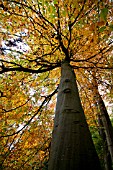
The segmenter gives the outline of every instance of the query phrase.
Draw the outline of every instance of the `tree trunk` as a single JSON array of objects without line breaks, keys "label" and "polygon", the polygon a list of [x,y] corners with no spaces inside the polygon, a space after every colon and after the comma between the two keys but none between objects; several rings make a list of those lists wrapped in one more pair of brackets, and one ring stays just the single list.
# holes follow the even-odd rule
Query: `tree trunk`
[{"label": "tree trunk", "polygon": [[108,146],[108,150],[109,150],[112,162],[113,164],[113,128],[111,122],[109,118],[109,116],[104,103],[99,93],[98,99],[98,103],[100,111],[100,115],[103,125],[105,131],[107,144]]},{"label": "tree trunk", "polygon": [[105,170],[112,170],[112,166],[111,157],[109,152],[107,143],[106,136],[104,128],[100,114],[98,114],[98,119],[99,129],[99,133],[103,141],[104,156],[104,166]]},{"label": "tree trunk", "polygon": [[49,163],[48,170],[97,170],[101,170],[100,164],[99,161],[91,136],[85,117],[81,104],[79,96],[74,72],[68,62],[64,62],[62,65],[61,70],[61,81],[59,87],[59,93],[58,91],[56,110],[55,114],[54,127],[51,146]]},{"label": "tree trunk", "polygon": [[93,78],[92,82],[93,86],[94,89],[93,92],[95,95],[95,99],[97,107],[98,105],[99,114],[98,112],[99,120],[100,118],[103,126],[103,127],[105,135],[105,138],[103,140],[105,141],[106,139],[108,150],[109,151],[112,163],[113,165],[113,128],[110,120],[109,115],[107,111],[106,107],[102,98],[98,90],[98,84],[96,80],[96,72],[94,71],[92,72]]}]

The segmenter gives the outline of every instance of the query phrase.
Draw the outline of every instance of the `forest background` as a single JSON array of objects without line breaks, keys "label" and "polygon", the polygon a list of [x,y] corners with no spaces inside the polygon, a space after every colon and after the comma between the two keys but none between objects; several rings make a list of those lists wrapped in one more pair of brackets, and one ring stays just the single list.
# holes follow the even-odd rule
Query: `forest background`
[{"label": "forest background", "polygon": [[[76,75],[79,92],[82,104],[92,136],[97,151],[103,168],[107,166],[108,155],[110,155],[110,160],[112,160],[113,156],[112,148],[109,147],[106,137],[106,135],[109,130],[109,126],[105,127],[102,121],[102,116],[105,110],[109,118],[113,120],[113,45],[113,2],[110,0],[97,1],[89,0],[78,1],[64,0],[23,0],[4,0],[0,2],[0,136],[0,164],[2,169],[13,170],[24,169],[22,170],[33,169],[47,169],[51,139],[51,135],[53,128],[53,124],[56,99],[60,77],[61,65],[67,53],[69,55],[70,63],[73,68]],[[113,138],[109,135],[113,147]]]}]

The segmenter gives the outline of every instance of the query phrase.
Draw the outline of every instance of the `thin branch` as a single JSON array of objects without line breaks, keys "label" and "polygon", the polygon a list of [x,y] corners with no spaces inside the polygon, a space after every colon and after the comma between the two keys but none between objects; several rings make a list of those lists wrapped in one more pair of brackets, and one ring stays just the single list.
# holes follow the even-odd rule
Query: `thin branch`
[{"label": "thin branch", "polygon": [[[11,71],[21,71],[31,73],[43,73],[47,71],[49,71],[61,66],[61,62],[59,62],[57,63],[52,66],[50,65],[51,66],[46,65],[46,68],[43,68],[43,66],[37,70],[29,69],[31,68],[26,68],[20,65],[17,67],[6,67],[3,65],[4,66],[0,66],[2,70],[1,69],[0,74]],[[19,65],[17,64],[15,63],[15,65]]]},{"label": "thin branch", "polygon": [[95,66],[97,67],[93,66],[76,66],[72,65],[73,68],[76,69],[81,69],[79,68],[86,69],[94,69],[95,68],[105,70],[103,69],[113,70],[113,67],[108,67],[104,66],[106,67]]},{"label": "thin branch", "polygon": [[71,22],[69,27],[72,28],[76,22],[78,18],[82,12],[84,8],[84,6],[86,2],[86,0],[84,0],[83,5],[77,16],[76,16],[74,21],[72,23]]},{"label": "thin branch", "polygon": [[44,105],[50,100],[51,100],[52,97],[57,93],[58,89],[58,86],[50,95],[46,96],[42,103],[35,114],[31,117],[25,125],[19,130],[13,133],[8,135],[0,136],[0,138],[5,137],[13,136],[14,135],[19,133],[29,125],[35,116],[37,116],[37,115],[40,111],[39,117],[41,115],[41,111]]},{"label": "thin branch", "polygon": [[[76,60],[77,59],[73,60],[75,59],[71,59],[71,61],[76,62],[85,62],[83,61],[87,62],[92,59],[96,57],[98,55],[102,53],[104,54],[110,50],[111,48],[112,50],[112,46],[110,46],[107,50],[107,47],[105,47],[102,49],[100,49],[100,51],[92,56],[91,56],[88,58],[84,59],[80,59]],[[112,42],[107,45],[111,45],[113,42]],[[104,52],[104,50],[105,50],[105,51]]]},{"label": "thin branch", "polygon": [[38,12],[37,10],[32,8],[32,6],[29,6],[21,2],[18,2],[14,0],[8,0],[6,1],[11,2],[21,5],[23,7],[25,7],[31,10],[35,13],[36,13],[39,18],[42,19],[44,20],[42,21],[44,21],[50,25],[52,26],[52,29],[53,27],[56,31],[55,25],[54,27],[54,24],[53,24],[43,16],[40,10]]},{"label": "thin branch", "polygon": [[26,102],[21,105],[18,106],[9,110],[1,109],[5,112],[1,112],[3,113],[10,112],[20,108],[27,104],[30,99],[30,97]]}]

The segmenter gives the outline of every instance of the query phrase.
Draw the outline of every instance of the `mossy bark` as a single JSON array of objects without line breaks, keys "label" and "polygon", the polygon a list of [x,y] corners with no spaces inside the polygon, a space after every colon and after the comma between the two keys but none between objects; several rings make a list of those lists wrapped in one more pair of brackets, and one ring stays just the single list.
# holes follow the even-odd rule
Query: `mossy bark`
[{"label": "mossy bark", "polygon": [[81,104],[78,92],[75,75],[73,70],[69,64],[68,62],[64,62],[61,67],[61,79],[59,87],[59,93],[58,91],[56,110],[55,114],[54,127],[51,146],[49,163],[48,170],[97,170],[101,170],[100,164],[99,161],[91,136],[85,117]]}]

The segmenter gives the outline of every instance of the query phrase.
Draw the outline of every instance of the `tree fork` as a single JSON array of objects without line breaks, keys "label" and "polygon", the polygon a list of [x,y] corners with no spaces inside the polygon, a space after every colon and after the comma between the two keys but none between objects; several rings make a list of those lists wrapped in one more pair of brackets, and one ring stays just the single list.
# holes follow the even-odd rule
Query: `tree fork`
[{"label": "tree fork", "polygon": [[81,104],[80,100],[74,72],[72,68],[69,63],[70,62],[64,61],[66,62],[62,63],[61,70],[61,79],[59,87],[59,93],[58,91],[56,110],[55,114],[54,127],[51,146],[49,163],[48,170],[97,170],[101,170],[100,164],[91,136],[85,117]]}]

